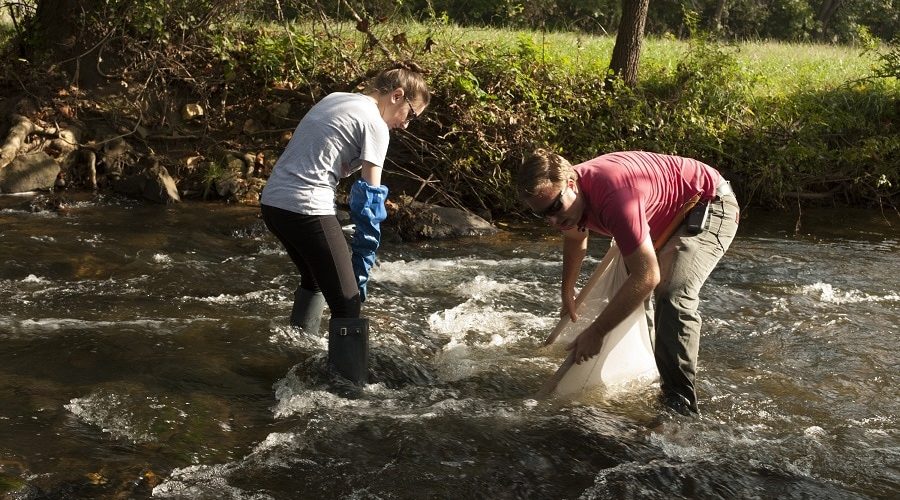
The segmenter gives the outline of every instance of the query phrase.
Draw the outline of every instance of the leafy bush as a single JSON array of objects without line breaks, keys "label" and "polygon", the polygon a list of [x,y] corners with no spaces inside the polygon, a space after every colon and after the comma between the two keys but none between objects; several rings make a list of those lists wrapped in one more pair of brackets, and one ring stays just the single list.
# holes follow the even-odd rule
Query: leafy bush
[{"label": "leafy bush", "polygon": [[832,88],[799,86],[761,95],[754,94],[753,88],[768,75],[751,72],[738,61],[739,48],[721,43],[692,25],[693,38],[672,72],[654,72],[632,90],[619,84],[608,90],[600,75],[586,70],[575,70],[563,60],[547,60],[537,36],[521,35],[513,46],[479,45],[432,55],[442,69],[431,80],[441,103],[428,112],[445,127],[428,130],[435,162],[425,169],[440,178],[444,187],[469,207],[489,208],[496,214],[519,210],[509,182],[522,156],[536,146],[551,147],[575,162],[614,150],[642,149],[694,157],[718,167],[736,181],[745,201],[777,206],[800,195],[809,200],[817,199],[863,205],[896,198],[900,184],[900,140],[896,82],[849,83]]},{"label": "leafy bush", "polygon": [[900,37],[897,37],[887,51],[879,56],[879,65],[875,68],[874,76],[881,78],[892,78],[900,79]]},{"label": "leafy bush", "polygon": [[[776,206],[800,194],[808,199],[835,200],[856,204],[877,203],[896,196],[900,180],[900,140],[896,82],[850,83],[833,88],[799,87],[795,90],[786,89],[771,96],[755,96],[752,89],[763,76],[746,70],[738,61],[736,47],[721,44],[694,26],[689,48],[671,74],[656,74],[632,90],[621,86],[606,90],[597,75],[569,73],[555,62],[543,64],[532,47],[514,54],[491,54],[513,66],[509,73],[481,74],[492,66],[484,62],[476,73],[481,82],[503,78],[506,91],[499,101],[528,128],[518,131],[518,149],[512,143],[507,159],[491,159],[513,168],[521,152],[535,145],[549,145],[576,162],[614,150],[643,149],[694,157],[719,167],[736,179],[747,201]],[[467,144],[466,151],[474,153],[485,148]]]},{"label": "leafy bush", "polygon": [[[152,0],[130,9],[131,20],[144,20],[130,29],[150,32],[154,40],[134,47],[148,58],[120,57],[132,78],[153,83],[159,102],[169,105],[173,88],[203,104],[208,111],[205,124],[231,134],[273,99],[268,87],[279,86],[296,114],[329,91],[353,89],[368,73],[384,66],[387,58],[368,36],[375,36],[400,59],[413,58],[432,72],[427,76],[434,95],[424,118],[392,139],[387,167],[427,186],[421,196],[499,216],[521,210],[511,180],[523,156],[536,147],[551,147],[576,163],[615,150],[641,149],[694,157],[724,170],[735,180],[743,200],[775,206],[802,195],[857,204],[896,201],[900,189],[900,120],[897,45],[881,56],[873,78],[839,84],[821,77],[821,73],[841,74],[830,65],[794,66],[792,77],[803,84],[785,85],[784,65],[752,66],[736,46],[724,44],[698,29],[698,16],[680,16],[690,40],[686,45],[673,40],[652,72],[642,69],[637,88],[604,84],[608,52],[584,51],[583,34],[572,44],[547,42],[553,33],[527,32],[467,40],[437,12],[425,25],[371,23],[371,33],[359,33],[354,25],[320,18],[305,24],[248,22],[237,18],[192,17],[158,10],[159,0]],[[193,19],[206,24],[206,30],[191,32],[191,51],[181,51],[174,42]],[[274,151],[276,138],[260,133],[251,135],[255,145],[266,137]],[[761,82],[779,82],[761,92]],[[204,183],[218,175],[213,167]]]}]

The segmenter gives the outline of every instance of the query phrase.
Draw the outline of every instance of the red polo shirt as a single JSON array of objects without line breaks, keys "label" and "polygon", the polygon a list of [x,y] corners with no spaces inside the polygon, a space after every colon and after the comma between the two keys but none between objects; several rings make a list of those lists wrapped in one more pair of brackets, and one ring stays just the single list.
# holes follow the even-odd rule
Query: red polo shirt
[{"label": "red polo shirt", "polygon": [[715,195],[716,187],[723,181],[722,176],[713,168],[694,159],[646,152],[633,151],[606,154],[574,166],[579,176],[578,182],[580,191],[585,198],[585,212],[579,226],[614,238],[623,255],[630,255],[648,235],[654,240],[666,229],[684,203],[699,192],[702,199],[712,199]]}]

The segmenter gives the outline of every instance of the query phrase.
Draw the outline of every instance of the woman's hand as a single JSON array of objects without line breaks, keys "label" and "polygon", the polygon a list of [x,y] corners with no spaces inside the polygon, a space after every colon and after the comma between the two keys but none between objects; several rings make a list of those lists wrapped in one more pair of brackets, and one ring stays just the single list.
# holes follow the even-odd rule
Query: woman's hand
[{"label": "woman's hand", "polygon": [[600,352],[605,334],[598,331],[592,325],[585,329],[566,349],[574,352],[574,360],[577,365],[595,356]]}]

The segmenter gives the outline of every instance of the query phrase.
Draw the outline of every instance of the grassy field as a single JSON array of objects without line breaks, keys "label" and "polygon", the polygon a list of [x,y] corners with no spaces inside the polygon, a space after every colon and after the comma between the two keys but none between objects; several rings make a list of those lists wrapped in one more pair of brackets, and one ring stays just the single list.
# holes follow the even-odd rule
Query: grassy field
[{"label": "grassy field", "polygon": [[[876,56],[870,52],[866,53],[860,48],[840,45],[802,44],[773,41],[749,41],[728,45],[743,68],[756,81],[755,92],[758,97],[806,88],[829,89],[870,75]],[[603,74],[607,68],[615,41],[614,36],[600,36],[568,32],[547,32],[447,25],[407,24],[379,25],[372,31],[386,42],[399,33],[405,33],[413,44],[430,36],[441,48],[453,50],[489,47],[516,51],[523,40],[530,40],[540,51],[545,62],[579,74]],[[650,37],[645,40],[641,59],[640,76],[645,78],[672,73],[688,49],[690,42],[671,38]],[[341,34],[341,38],[357,38],[362,45],[366,36],[356,31],[353,24],[343,23],[328,26],[333,34]],[[321,26],[297,25],[299,32],[319,31]]]},{"label": "grassy field", "polygon": [[766,93],[791,91],[803,88],[833,88],[848,82],[863,78],[871,74],[876,58],[873,53],[863,53],[862,48],[835,45],[795,44],[768,41],[770,42],[746,42],[739,45],[738,59],[747,65],[748,70],[762,77],[759,91]]}]

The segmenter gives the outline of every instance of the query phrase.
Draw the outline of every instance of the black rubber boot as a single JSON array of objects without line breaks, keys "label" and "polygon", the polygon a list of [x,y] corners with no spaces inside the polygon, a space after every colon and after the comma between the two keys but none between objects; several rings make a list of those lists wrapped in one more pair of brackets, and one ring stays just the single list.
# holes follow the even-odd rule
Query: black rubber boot
[{"label": "black rubber boot", "polygon": [[331,318],[329,328],[328,351],[328,364],[339,375],[358,385],[365,385],[368,379],[368,355],[369,347],[368,343],[369,325],[369,318]]},{"label": "black rubber boot", "polygon": [[322,315],[326,302],[322,292],[315,292],[298,287],[294,293],[294,301],[291,313],[290,320],[291,326],[302,328],[305,333],[312,335],[318,335]]},{"label": "black rubber boot", "polygon": [[691,403],[688,399],[681,395],[674,393],[670,393],[666,394],[662,394],[660,397],[661,402],[670,410],[687,417],[695,418],[699,416],[699,412],[696,403]]}]

